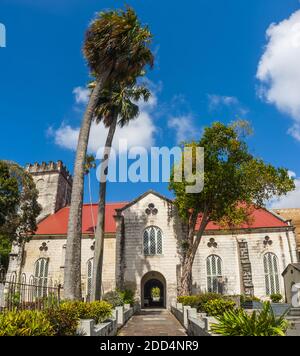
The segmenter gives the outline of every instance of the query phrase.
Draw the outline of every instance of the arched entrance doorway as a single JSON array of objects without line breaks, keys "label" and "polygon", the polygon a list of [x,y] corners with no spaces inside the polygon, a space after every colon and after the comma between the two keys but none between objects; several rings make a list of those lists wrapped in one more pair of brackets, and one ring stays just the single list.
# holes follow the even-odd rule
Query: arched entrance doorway
[{"label": "arched entrance doorway", "polygon": [[142,296],[141,304],[143,308],[166,308],[166,297],[167,293],[166,286],[166,281],[164,277],[161,273],[157,272],[149,272],[142,278],[141,285],[141,298]]}]

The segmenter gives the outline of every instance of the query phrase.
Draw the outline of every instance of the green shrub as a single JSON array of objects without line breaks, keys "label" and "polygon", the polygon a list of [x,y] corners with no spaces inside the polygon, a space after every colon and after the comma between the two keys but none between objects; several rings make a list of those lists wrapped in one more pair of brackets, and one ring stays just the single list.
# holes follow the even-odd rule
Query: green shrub
[{"label": "green shrub", "polygon": [[224,299],[224,296],[214,293],[204,293],[202,294],[190,296],[182,296],[177,298],[178,302],[183,304],[184,306],[187,305],[197,309],[198,312],[205,312],[204,307],[207,302],[211,300],[222,299]]},{"label": "green shrub", "polygon": [[160,298],[160,293],[161,293],[159,288],[158,287],[154,287],[153,289],[152,287],[151,294],[152,298]]},{"label": "green shrub", "polygon": [[0,336],[51,336],[55,335],[55,331],[52,326],[46,315],[42,312],[38,311],[32,311],[27,310],[23,311],[15,311],[0,313]]},{"label": "green shrub", "polygon": [[104,301],[97,301],[88,303],[79,301],[71,301],[69,302],[65,302],[61,304],[60,309],[64,311],[71,317],[73,316],[79,319],[94,319],[96,323],[100,323],[104,321],[111,316],[112,312],[112,305]]},{"label": "green shrub", "polygon": [[209,300],[204,306],[204,311],[210,316],[219,316],[223,315],[226,311],[231,311],[235,309],[235,302],[234,302],[230,300],[218,299],[214,299],[216,300]]},{"label": "green shrub", "polygon": [[281,294],[272,294],[270,297],[271,301],[274,303],[280,303],[282,301],[283,297]]},{"label": "green shrub", "polygon": [[79,322],[79,318],[76,313],[72,308],[67,308],[66,304],[61,307],[48,309],[44,311],[47,318],[51,324],[55,333],[55,336],[76,336],[77,327]]},{"label": "green shrub", "polygon": [[260,312],[255,311],[250,315],[246,313],[243,309],[233,310],[226,312],[221,316],[217,316],[218,324],[211,325],[211,329],[213,333],[225,336],[285,336],[285,333],[288,327],[288,323],[285,319],[285,314],[280,317],[276,317],[269,302],[263,303],[263,308]]},{"label": "green shrub", "polygon": [[103,300],[107,302],[113,306],[113,308],[124,305],[124,301],[121,295],[118,291],[111,291],[104,294],[103,299]]},{"label": "green shrub", "polygon": [[123,302],[123,304],[130,304],[132,306],[134,305],[135,301],[134,297],[135,295],[134,291],[133,291],[129,289],[124,289],[126,290],[118,291],[118,292]]},{"label": "green shrub", "polygon": [[110,317],[111,317],[112,313],[112,305],[108,303],[105,301],[95,301],[97,302],[88,303],[87,302],[88,306],[85,316],[85,318],[89,318],[94,319],[97,324],[103,322]]},{"label": "green shrub", "polygon": [[241,295],[240,298],[241,305],[242,304],[249,302],[261,302],[261,301],[258,297],[252,296]]}]

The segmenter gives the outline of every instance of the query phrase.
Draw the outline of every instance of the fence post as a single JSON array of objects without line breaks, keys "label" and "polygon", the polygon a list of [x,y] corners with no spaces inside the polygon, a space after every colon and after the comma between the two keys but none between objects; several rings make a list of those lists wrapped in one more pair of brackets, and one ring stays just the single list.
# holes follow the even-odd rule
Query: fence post
[{"label": "fence post", "polygon": [[119,325],[123,325],[124,323],[124,307],[122,306],[118,306],[120,307],[116,307],[117,319],[117,324]]},{"label": "fence post", "polygon": [[60,294],[62,286],[60,283],[58,286],[58,304],[60,304]]},{"label": "fence post", "polygon": [[183,319],[184,325],[187,330],[188,327],[188,310],[192,309],[191,308],[190,306],[183,306]]}]

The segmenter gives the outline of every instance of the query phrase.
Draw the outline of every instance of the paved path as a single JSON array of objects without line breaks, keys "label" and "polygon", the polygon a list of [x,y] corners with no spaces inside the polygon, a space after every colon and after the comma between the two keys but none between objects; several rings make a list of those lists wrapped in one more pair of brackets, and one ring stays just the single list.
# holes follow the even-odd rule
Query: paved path
[{"label": "paved path", "polygon": [[137,314],[133,316],[125,326],[119,332],[118,336],[186,336],[185,330],[182,326],[177,320],[168,310],[160,309],[144,309]]}]

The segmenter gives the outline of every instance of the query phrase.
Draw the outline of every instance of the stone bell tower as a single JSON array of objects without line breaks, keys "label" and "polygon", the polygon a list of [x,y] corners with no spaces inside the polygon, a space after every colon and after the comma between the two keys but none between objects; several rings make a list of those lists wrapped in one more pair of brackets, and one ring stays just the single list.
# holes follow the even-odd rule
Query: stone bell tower
[{"label": "stone bell tower", "polygon": [[42,207],[42,211],[38,218],[39,221],[52,214],[64,207],[70,204],[72,187],[73,182],[72,177],[62,162],[61,160],[57,162],[42,163],[40,164],[36,163],[27,165],[26,170],[31,174],[36,185],[36,187],[39,192],[38,202]]}]

